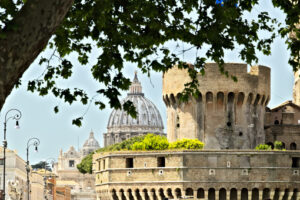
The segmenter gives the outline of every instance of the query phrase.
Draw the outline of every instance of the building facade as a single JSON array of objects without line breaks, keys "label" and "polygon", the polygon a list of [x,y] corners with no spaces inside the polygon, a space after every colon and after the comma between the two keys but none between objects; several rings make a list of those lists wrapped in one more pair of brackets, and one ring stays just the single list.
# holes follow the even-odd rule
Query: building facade
[{"label": "building facade", "polygon": [[93,131],[91,132],[88,139],[85,142],[82,148],[78,152],[72,145],[68,151],[64,153],[60,149],[60,154],[58,158],[58,162],[54,166],[54,172],[57,176],[56,182],[56,186],[59,187],[67,186],[71,188],[71,199],[74,200],[80,199],[81,200],[92,200],[96,199],[96,196],[94,188],[95,177],[90,174],[83,174],[78,171],[76,165],[80,163],[83,158],[90,153],[100,148],[98,141],[95,139]]},{"label": "building facade", "polygon": [[111,114],[108,121],[107,129],[107,133],[103,133],[104,145],[105,147],[113,144],[118,143],[135,136],[145,135],[149,133],[152,133],[160,135],[165,135],[163,131],[164,129],[162,119],[160,114],[158,110],[154,104],[143,95],[141,84],[138,79],[136,72],[131,85],[130,90],[126,98],[122,102],[122,104],[127,101],[131,101],[134,105],[136,109],[137,113],[137,118],[132,118],[126,111],[122,110],[118,110],[114,109]]},{"label": "building facade", "polygon": [[[19,156],[15,150],[6,149],[6,185],[5,183],[6,189],[6,194],[5,199],[9,199],[9,194],[8,196],[9,190],[9,186],[8,182],[15,183],[17,183],[17,187],[22,191],[22,195],[23,199],[27,200],[27,192],[26,179],[27,181],[26,174],[26,162]],[[1,157],[0,162],[0,185],[2,191],[3,185],[3,149],[4,148],[0,147],[0,153]]]},{"label": "building facade", "polygon": [[195,199],[218,200],[266,200],[270,199],[281,200],[300,200],[300,151],[264,151],[264,152],[249,150],[203,150],[201,151],[160,151],[150,152],[115,152],[99,154],[95,155],[93,168],[96,178],[96,190],[98,199],[105,200],[144,200],[167,199]]},{"label": "building facade", "polygon": [[42,199],[45,195],[45,191],[44,178],[40,173],[33,171],[31,174],[31,192],[30,199],[33,200],[37,200]]},{"label": "building facade", "polygon": [[266,143],[273,146],[275,141],[280,141],[283,143],[283,147],[288,150],[295,150],[299,149],[300,145],[300,106],[296,104],[291,101],[287,101],[272,109],[267,109],[266,116],[265,125],[266,139]]}]

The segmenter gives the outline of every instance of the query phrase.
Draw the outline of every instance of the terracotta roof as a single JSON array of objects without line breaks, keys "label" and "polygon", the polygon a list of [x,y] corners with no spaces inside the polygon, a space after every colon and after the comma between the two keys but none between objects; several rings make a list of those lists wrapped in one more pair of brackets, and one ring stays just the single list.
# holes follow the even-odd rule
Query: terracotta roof
[{"label": "terracotta roof", "polygon": [[279,105],[271,109],[271,111],[276,111],[286,106],[291,106],[296,108],[300,110],[300,106],[294,103],[290,100],[288,101],[286,101]]}]

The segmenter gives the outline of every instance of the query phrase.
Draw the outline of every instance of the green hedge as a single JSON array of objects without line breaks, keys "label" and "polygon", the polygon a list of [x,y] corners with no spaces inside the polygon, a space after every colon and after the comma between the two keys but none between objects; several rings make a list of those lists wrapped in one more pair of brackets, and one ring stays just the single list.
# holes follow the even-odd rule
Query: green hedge
[{"label": "green hedge", "polygon": [[283,150],[284,152],[285,148],[284,150],[283,145],[281,141],[275,141],[274,144],[274,149],[271,148],[273,147],[267,144],[260,144],[255,147],[256,150]]},{"label": "green hedge", "polygon": [[204,145],[204,143],[196,139],[183,139],[176,141],[172,143],[170,143],[169,148],[170,149],[203,149]]},{"label": "green hedge", "polygon": [[77,169],[82,173],[85,174],[87,173],[92,174],[92,164],[93,154],[95,153],[90,153],[90,154],[83,158],[80,164],[77,165]]},{"label": "green hedge", "polygon": [[264,144],[260,144],[256,146],[255,149],[258,150],[272,150],[272,147],[270,145]]},{"label": "green hedge", "polygon": [[[205,144],[196,139],[184,139],[170,143],[168,141],[166,137],[153,134],[148,134],[145,136],[141,136],[133,137],[120,143],[115,144],[107,147],[96,150],[96,152],[107,152],[111,151],[130,150],[156,150],[179,149],[203,149],[204,145]],[[80,164],[77,165],[78,170],[82,173],[92,173],[92,159],[94,152],[84,157]]]},{"label": "green hedge", "polygon": [[166,137],[153,134],[147,134],[143,140],[139,142],[135,142],[132,146],[132,150],[163,150],[168,149],[169,145],[169,143]]}]

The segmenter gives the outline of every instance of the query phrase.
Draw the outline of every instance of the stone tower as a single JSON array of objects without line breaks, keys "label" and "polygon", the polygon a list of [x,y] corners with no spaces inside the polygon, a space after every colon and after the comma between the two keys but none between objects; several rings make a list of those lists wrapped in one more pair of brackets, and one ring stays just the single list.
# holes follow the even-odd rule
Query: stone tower
[{"label": "stone tower", "polygon": [[179,93],[183,91],[185,83],[189,82],[190,78],[187,72],[176,67],[169,70],[163,75],[163,99],[167,107],[167,128],[168,138],[170,142],[183,138],[196,138],[204,142],[206,149],[253,149],[257,144],[264,143],[265,138],[264,129],[264,120],[265,108],[270,98],[270,68],[262,66],[253,66],[248,74],[247,71],[247,65],[231,63],[225,64],[225,70],[238,78],[237,82],[221,74],[217,64],[211,63],[206,65],[205,76],[198,75],[200,96],[197,98],[192,98],[187,102],[183,103],[179,101]]}]

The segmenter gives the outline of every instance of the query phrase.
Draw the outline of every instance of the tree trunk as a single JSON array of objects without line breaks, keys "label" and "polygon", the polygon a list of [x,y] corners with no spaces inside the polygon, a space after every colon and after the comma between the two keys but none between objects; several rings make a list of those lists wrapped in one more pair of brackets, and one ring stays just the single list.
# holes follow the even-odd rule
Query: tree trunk
[{"label": "tree trunk", "polygon": [[[16,16],[5,29],[0,31],[5,37],[0,40],[0,110],[1,110],[7,97],[11,92],[14,86],[22,76],[25,71],[45,47],[58,26],[60,25],[73,2],[73,0],[28,0]],[[8,27],[14,27],[12,28],[6,28]]]}]

